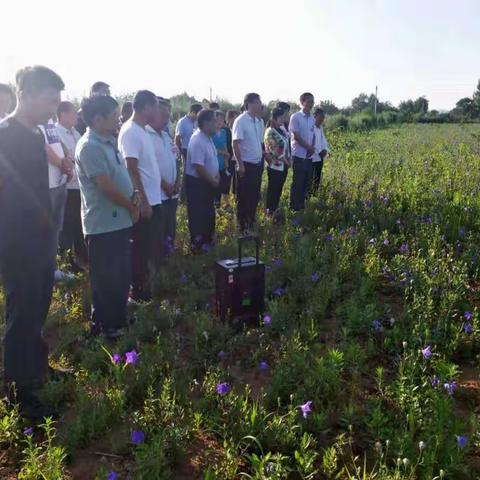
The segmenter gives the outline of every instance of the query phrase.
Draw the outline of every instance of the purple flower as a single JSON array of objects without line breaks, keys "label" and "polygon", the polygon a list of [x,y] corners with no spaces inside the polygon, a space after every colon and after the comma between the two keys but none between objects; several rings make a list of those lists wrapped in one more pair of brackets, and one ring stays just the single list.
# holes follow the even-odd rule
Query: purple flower
[{"label": "purple flower", "polygon": [[307,401],[306,403],[300,406],[302,413],[303,417],[306,418],[311,412],[311,406],[313,402],[311,401]]},{"label": "purple flower", "polygon": [[407,255],[409,252],[409,248],[407,244],[402,244],[399,250],[402,255]]},{"label": "purple flower", "polygon": [[28,427],[30,428],[25,428],[23,432],[24,434],[24,435],[28,436],[32,436],[34,432],[34,428],[32,427]]},{"label": "purple flower", "polygon": [[458,448],[462,449],[466,447],[468,443],[468,439],[466,436],[462,436],[456,435],[456,439],[457,445]]},{"label": "purple flower", "polygon": [[227,394],[231,391],[231,387],[228,383],[224,382],[217,385],[216,390],[217,394],[223,396]]},{"label": "purple flower", "polygon": [[267,373],[269,370],[269,366],[267,362],[265,361],[261,361],[259,365],[259,368],[262,373]]},{"label": "purple flower", "polygon": [[205,242],[202,246],[202,250],[204,253],[208,253],[210,249],[210,245],[206,243]]},{"label": "purple flower", "polygon": [[326,237],[326,241],[331,242],[332,242],[334,238],[332,234],[328,234]]},{"label": "purple flower", "polygon": [[457,387],[457,382],[453,381],[452,382],[444,384],[444,388],[448,394],[448,395],[452,396]]},{"label": "purple flower", "polygon": [[436,375],[432,378],[431,382],[431,386],[434,388],[438,388],[438,387],[440,384],[440,380]]},{"label": "purple flower", "polygon": [[471,321],[473,317],[473,315],[470,311],[466,311],[463,316],[466,321]]},{"label": "purple flower", "polygon": [[315,283],[319,281],[319,277],[320,278],[318,273],[316,272],[311,275],[311,281]]},{"label": "purple flower", "polygon": [[145,440],[145,433],[142,431],[132,431],[131,436],[131,441],[133,444],[138,446],[138,445],[142,444]]},{"label": "purple flower", "polygon": [[300,224],[300,220],[296,218],[292,219],[292,225],[295,226],[299,226]]},{"label": "purple flower", "polygon": [[265,315],[263,318],[263,322],[264,326],[270,326],[272,322],[272,320],[270,316],[269,315]]},{"label": "purple flower", "polygon": [[370,244],[368,245],[374,245],[376,241],[376,240],[375,238],[371,238],[368,243]]},{"label": "purple flower", "polygon": [[283,294],[284,293],[282,288],[278,288],[274,290],[273,295],[274,297],[278,298],[282,296]]},{"label": "purple flower", "polygon": [[118,480],[118,478],[119,478],[117,473],[113,471],[110,471],[108,475],[107,480]]},{"label": "purple flower", "polygon": [[372,322],[372,326],[375,332],[380,332],[382,329],[382,324],[380,320],[375,320]]},{"label": "purple flower", "polygon": [[112,362],[114,365],[118,365],[122,359],[122,357],[121,355],[117,353],[112,356]]},{"label": "purple flower", "polygon": [[281,261],[283,260],[279,259],[280,258],[274,260],[273,264],[275,268],[279,268],[281,267],[283,262]]},{"label": "purple flower", "polygon": [[187,281],[187,276],[186,274],[182,274],[180,278],[180,283],[185,284]]},{"label": "purple flower", "polygon": [[430,359],[432,355],[431,348],[430,346],[426,346],[425,348],[421,350],[423,357],[426,360]]},{"label": "purple flower", "polygon": [[467,335],[471,335],[473,332],[473,328],[471,324],[470,323],[466,323],[463,329],[465,334]]},{"label": "purple flower", "polygon": [[139,358],[139,354],[134,350],[133,350],[129,352],[126,352],[125,357],[125,365],[127,365],[131,364],[131,365],[135,366]]},{"label": "purple flower", "polygon": [[389,241],[388,239],[384,239],[383,244],[384,246],[388,246],[389,245]]},{"label": "purple flower", "polygon": [[218,357],[221,361],[222,360],[225,358],[226,354],[223,350],[218,353]]}]

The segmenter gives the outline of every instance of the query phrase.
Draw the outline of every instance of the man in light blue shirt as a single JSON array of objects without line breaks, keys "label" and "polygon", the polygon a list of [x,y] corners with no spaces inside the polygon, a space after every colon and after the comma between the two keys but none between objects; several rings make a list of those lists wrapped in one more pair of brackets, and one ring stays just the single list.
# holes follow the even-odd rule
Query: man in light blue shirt
[{"label": "man in light blue shirt", "polygon": [[133,185],[123,158],[118,150],[115,135],[118,129],[119,119],[118,103],[110,96],[95,96],[84,101],[82,105],[83,119],[89,128],[77,145],[76,154],[76,169],[80,188],[82,204],[82,224],[88,247],[89,266],[92,295],[92,333],[102,333],[109,338],[115,338],[123,333],[123,328],[127,326],[126,310],[131,278],[130,239],[132,225],[139,219],[139,207],[135,198]]},{"label": "man in light blue shirt", "polygon": [[190,139],[197,127],[197,119],[198,113],[202,110],[202,106],[199,104],[193,104],[190,108],[190,112],[179,120],[176,126],[175,135],[175,142],[177,146],[181,152],[184,159],[186,161],[187,150],[189,143]]},{"label": "man in light blue shirt", "polygon": [[292,141],[293,173],[290,200],[290,208],[295,211],[299,211],[304,209],[309,186],[311,182],[312,172],[312,156],[314,152],[314,133],[315,121],[311,113],[314,103],[314,96],[310,93],[303,93],[300,97],[300,101],[302,109],[291,116],[290,120],[289,129]]}]

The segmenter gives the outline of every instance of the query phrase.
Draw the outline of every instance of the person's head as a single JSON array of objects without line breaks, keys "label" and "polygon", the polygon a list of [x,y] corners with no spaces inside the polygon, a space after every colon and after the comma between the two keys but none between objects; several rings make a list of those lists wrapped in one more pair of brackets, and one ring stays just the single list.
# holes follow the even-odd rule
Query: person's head
[{"label": "person's head", "polygon": [[219,103],[215,102],[210,102],[208,108],[212,110],[216,111],[220,109],[220,107]]},{"label": "person's head", "polygon": [[140,120],[146,124],[149,124],[154,120],[155,112],[158,102],[156,95],[152,92],[147,90],[139,90],[135,95],[133,102],[133,109],[136,119]]},{"label": "person's head", "polygon": [[271,117],[271,124],[274,128],[278,128],[284,124],[285,122],[286,111],[283,109],[277,107],[272,110]]},{"label": "person's head", "polygon": [[233,124],[239,113],[237,110],[228,110],[226,116],[226,122],[229,127],[232,128]]},{"label": "person's head", "polygon": [[202,106],[199,104],[192,104],[188,115],[193,121],[197,121],[197,118],[199,113],[202,109]]},{"label": "person's head", "polygon": [[216,130],[219,131],[225,126],[225,114],[223,111],[219,110],[217,110],[216,112],[215,110],[216,126]]},{"label": "person's head", "polygon": [[133,112],[133,104],[131,101],[127,101],[123,103],[121,110],[121,122],[124,123],[132,116]]},{"label": "person's head", "polygon": [[302,110],[306,113],[310,113],[314,105],[314,97],[312,93],[306,92],[307,93],[303,93],[300,97],[300,102],[302,106]]},{"label": "person's head", "polygon": [[110,96],[110,86],[106,83],[102,81],[96,81],[92,86],[90,92],[90,96]]},{"label": "person's head", "polygon": [[83,100],[81,105],[83,118],[87,126],[91,128],[94,131],[105,136],[110,136],[114,135],[118,132],[119,124],[119,110],[117,101],[113,98],[109,96],[105,96],[95,95]]},{"label": "person's head", "polygon": [[256,93],[247,93],[244,98],[244,104],[245,110],[253,116],[260,118],[263,112],[263,106],[261,100],[260,95]]},{"label": "person's head", "polygon": [[316,108],[314,112],[315,123],[317,127],[320,127],[324,122],[325,118],[325,114],[324,110],[320,108]]},{"label": "person's head", "polygon": [[198,124],[198,128],[208,136],[212,136],[216,131],[216,124],[217,122],[214,110],[202,109],[198,114],[197,120]]},{"label": "person's head", "polygon": [[276,103],[276,108],[279,108],[283,110],[287,113],[289,113],[291,109],[291,107],[289,103],[281,101],[280,101]]},{"label": "person's head", "polygon": [[14,103],[14,94],[12,90],[9,85],[0,83],[0,119],[10,113],[13,107]]},{"label": "person's head", "polygon": [[58,122],[66,128],[70,129],[74,127],[77,123],[78,119],[78,114],[74,104],[68,101],[61,101],[57,109],[57,116]]},{"label": "person's head", "polygon": [[43,66],[34,66],[32,67],[26,67],[18,71],[16,75],[16,84],[18,104],[17,111],[23,113],[33,125],[38,125],[47,123],[49,119],[55,115],[61,99],[60,94],[65,86],[60,76],[50,69]]},{"label": "person's head", "polygon": [[170,107],[168,103],[163,100],[159,100],[156,108],[154,118],[150,125],[153,129],[159,132],[163,131],[168,124],[170,117]]}]

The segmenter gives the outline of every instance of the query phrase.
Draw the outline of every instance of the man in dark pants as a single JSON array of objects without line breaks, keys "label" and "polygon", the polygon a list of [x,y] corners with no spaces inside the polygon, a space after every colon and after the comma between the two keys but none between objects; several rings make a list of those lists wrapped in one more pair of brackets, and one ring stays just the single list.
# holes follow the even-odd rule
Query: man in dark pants
[{"label": "man in dark pants", "polygon": [[146,126],[154,120],[158,104],[158,100],[154,93],[144,90],[136,93],[133,102],[134,114],[121,128],[119,136],[119,149],[125,159],[135,189],[139,191],[140,201],[140,219],[133,229],[132,236],[132,285],[131,298],[135,301],[150,301],[152,297],[149,279],[149,267],[154,267],[155,262],[154,250],[156,245],[161,245],[161,176],[155,150]]},{"label": "man in dark pants", "polygon": [[4,340],[4,375],[10,399],[19,401],[21,415],[36,421],[55,413],[40,402],[36,392],[42,385],[48,372],[48,347],[42,336],[42,328],[48,313],[52,294],[56,247],[49,190],[48,167],[44,138],[37,125],[46,123],[50,117],[56,113],[64,83],[56,73],[45,67],[38,66],[22,68],[16,75],[17,105],[15,112],[0,123],[0,270],[5,295],[6,311],[6,328]]},{"label": "man in dark pants", "polygon": [[214,202],[220,179],[217,151],[211,137],[216,132],[216,122],[215,113],[210,110],[202,110],[198,117],[198,130],[193,134],[189,144],[187,155],[186,176],[185,175],[186,185],[187,209],[189,228],[191,237],[192,251],[197,252],[205,245],[210,245],[213,241],[215,230],[215,211]]},{"label": "man in dark pants", "polygon": [[325,118],[325,113],[321,108],[317,108],[314,113],[315,123],[315,129],[314,154],[312,158],[312,174],[311,185],[309,189],[309,195],[316,195],[319,189],[323,166],[324,161],[328,153],[328,144],[323,131],[323,125]]},{"label": "man in dark pants", "polygon": [[81,104],[85,122],[90,128],[78,143],[76,154],[76,168],[82,200],[82,226],[87,240],[92,301],[92,333],[102,333],[108,338],[115,338],[122,334],[127,324],[126,311],[131,275],[130,241],[132,224],[138,220],[139,210],[135,200],[133,185],[123,159],[118,150],[115,135],[118,129],[119,115],[118,104],[113,98],[106,96],[91,97]]},{"label": "man in dark pants", "polygon": [[260,193],[263,169],[263,150],[262,145],[264,134],[264,127],[262,117],[263,108],[260,97],[257,93],[248,93],[244,99],[244,113],[237,117],[233,125],[233,148],[235,157],[237,161],[237,218],[240,231],[245,233],[255,225],[256,211],[260,197]]},{"label": "man in dark pants", "polygon": [[290,120],[289,129],[292,140],[293,176],[291,188],[290,203],[290,208],[295,211],[299,211],[305,209],[305,202],[311,182],[312,170],[312,156],[314,152],[314,126],[315,122],[311,113],[314,103],[314,96],[310,93],[305,93],[300,96],[300,101],[302,109],[291,116]]}]

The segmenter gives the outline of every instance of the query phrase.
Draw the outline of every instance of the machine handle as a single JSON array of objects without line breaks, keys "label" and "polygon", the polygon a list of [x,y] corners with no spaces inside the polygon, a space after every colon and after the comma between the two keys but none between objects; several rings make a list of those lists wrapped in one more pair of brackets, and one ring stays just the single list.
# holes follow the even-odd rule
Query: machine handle
[{"label": "machine handle", "polygon": [[260,242],[258,236],[252,235],[248,235],[239,237],[238,238],[239,253],[238,260],[238,264],[240,268],[242,265],[242,244],[243,244],[249,241],[254,241],[256,246],[256,265],[260,264],[259,263],[259,248]]}]

